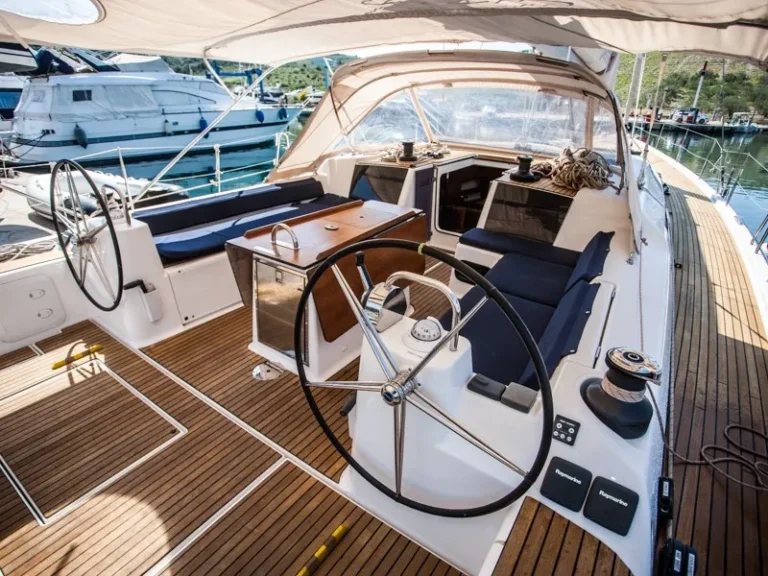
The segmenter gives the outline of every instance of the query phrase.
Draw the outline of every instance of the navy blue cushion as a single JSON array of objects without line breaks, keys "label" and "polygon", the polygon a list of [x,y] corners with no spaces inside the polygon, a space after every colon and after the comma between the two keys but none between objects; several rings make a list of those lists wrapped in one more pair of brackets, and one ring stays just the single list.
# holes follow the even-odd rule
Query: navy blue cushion
[{"label": "navy blue cushion", "polygon": [[[590,316],[595,297],[599,289],[600,284],[590,284],[584,281],[580,281],[567,291],[555,310],[543,334],[537,341],[540,350],[549,376],[551,377],[561,358],[576,351],[585,326]],[[534,370],[533,363],[529,361],[525,369],[517,382],[532,389],[539,389],[538,380]]]},{"label": "navy blue cushion", "polygon": [[[529,356],[521,340],[512,324],[495,302],[491,301],[486,303],[464,327],[459,333],[471,342],[473,371],[505,384],[516,381],[529,361]],[[553,307],[540,304],[507,294],[502,294],[524,320],[535,340],[541,336],[555,311]],[[460,300],[462,312],[466,313],[480,300],[484,293],[479,287],[474,287]],[[450,313],[440,318],[444,328],[450,329]]]},{"label": "navy blue cushion", "polygon": [[500,254],[504,254],[512,252],[522,254],[543,260],[571,267],[575,266],[579,258],[579,252],[558,247],[552,245],[505,233],[491,231],[479,228],[474,228],[463,234],[460,239],[460,243]]},{"label": "navy blue cushion", "polygon": [[160,235],[269,208],[314,199],[323,195],[322,185],[314,179],[305,179],[300,181],[284,183],[277,185],[262,185],[246,190],[201,198],[177,204],[136,211],[134,217],[147,223],[153,235]]},{"label": "navy blue cushion", "polygon": [[572,268],[564,265],[548,262],[516,253],[508,253],[499,260],[485,276],[490,282],[503,292],[553,307],[557,306],[565,291],[566,285],[572,273]]},{"label": "navy blue cushion", "polygon": [[178,261],[198,257],[223,250],[225,244],[228,240],[242,236],[246,231],[264,225],[271,224],[316,211],[349,201],[349,199],[329,194],[307,203],[277,212],[261,213],[238,217],[223,221],[216,222],[196,228],[176,231],[154,237],[155,244],[163,262]]},{"label": "navy blue cushion", "polygon": [[568,291],[577,283],[581,281],[585,281],[589,282],[597,276],[602,274],[605,261],[610,250],[610,244],[615,232],[598,232],[589,242],[580,256],[566,285],[565,290]]}]

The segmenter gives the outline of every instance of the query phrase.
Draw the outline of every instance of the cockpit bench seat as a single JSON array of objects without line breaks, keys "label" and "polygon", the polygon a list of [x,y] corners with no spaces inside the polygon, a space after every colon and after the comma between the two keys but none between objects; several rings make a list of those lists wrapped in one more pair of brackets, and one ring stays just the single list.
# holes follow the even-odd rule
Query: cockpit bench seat
[{"label": "cockpit bench seat", "polygon": [[598,232],[590,241],[581,253],[575,252],[578,256],[576,262],[571,266],[546,260],[516,252],[510,252],[504,255],[485,276],[491,283],[504,292],[546,305],[556,306],[568,290],[580,280],[589,282],[601,275],[614,233]]},{"label": "cockpit bench seat", "polygon": [[574,267],[580,256],[579,252],[554,246],[550,244],[507,233],[488,230],[481,228],[474,228],[462,234],[459,240],[460,244],[470,246],[498,254],[517,253],[564,266]]},{"label": "cockpit bench seat", "polygon": [[324,194],[321,184],[312,178],[278,185],[259,186],[253,189],[212,196],[178,204],[137,211],[133,216],[148,225],[153,236],[154,242],[163,262],[170,263],[198,257],[223,250],[226,241],[243,235],[247,230],[313,212],[349,201],[349,199],[331,194]]},{"label": "cockpit bench seat", "polygon": [[[496,286],[525,322],[540,350],[550,377],[562,358],[576,352],[600,285],[589,282],[602,273],[614,232],[599,232],[590,241],[582,253],[574,252],[577,256],[571,265],[546,260],[517,252],[508,252],[484,276]],[[500,384],[491,388],[502,402],[505,389],[515,384],[533,390],[539,390],[538,380],[532,363],[512,324],[495,303],[489,302],[465,325],[460,334],[471,342],[473,367],[475,372]],[[481,298],[484,292],[475,285],[460,301],[462,312],[467,313]],[[447,314],[440,320],[447,329],[450,319]],[[524,238],[524,242],[515,245],[520,249],[526,246]],[[537,251],[538,256],[543,256],[544,251]]]},{"label": "cockpit bench seat", "polygon": [[[542,354],[549,375],[551,376],[561,359],[577,350],[585,326],[589,318],[594,300],[600,285],[579,280],[567,291],[555,308],[502,292],[503,296],[515,309],[527,325]],[[468,339],[472,346],[472,358],[474,371],[505,385],[513,382],[534,390],[539,390],[538,380],[531,361],[512,324],[495,303],[489,302],[465,325],[460,334]],[[483,292],[479,287],[473,287],[460,301],[462,311],[468,311],[481,299]],[[446,329],[450,326],[450,318],[447,314],[441,321]]]}]

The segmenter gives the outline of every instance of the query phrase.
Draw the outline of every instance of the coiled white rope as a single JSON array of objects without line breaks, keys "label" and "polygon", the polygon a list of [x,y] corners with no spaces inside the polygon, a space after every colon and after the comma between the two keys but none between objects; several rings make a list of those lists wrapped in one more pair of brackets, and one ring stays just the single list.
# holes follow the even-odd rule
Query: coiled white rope
[{"label": "coiled white rope", "polygon": [[44,253],[56,248],[58,241],[51,239],[45,239],[27,243],[19,243],[0,245],[0,263],[9,262],[27,256]]}]

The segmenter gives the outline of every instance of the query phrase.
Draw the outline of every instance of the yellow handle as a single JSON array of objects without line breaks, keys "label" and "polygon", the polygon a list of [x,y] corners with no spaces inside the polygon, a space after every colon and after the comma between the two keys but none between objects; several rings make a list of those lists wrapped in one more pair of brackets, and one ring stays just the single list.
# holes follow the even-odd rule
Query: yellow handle
[{"label": "yellow handle", "polygon": [[52,366],[52,370],[58,369],[83,358],[87,356],[92,355],[101,350],[102,350],[103,346],[99,344],[95,344],[88,347],[85,351],[77,353],[71,356],[68,356],[62,360],[54,362]]},{"label": "yellow handle", "polygon": [[320,564],[330,553],[343,538],[350,528],[345,524],[341,524],[336,528],[332,534],[320,548],[315,553],[303,568],[298,572],[297,576],[309,576],[314,573]]}]

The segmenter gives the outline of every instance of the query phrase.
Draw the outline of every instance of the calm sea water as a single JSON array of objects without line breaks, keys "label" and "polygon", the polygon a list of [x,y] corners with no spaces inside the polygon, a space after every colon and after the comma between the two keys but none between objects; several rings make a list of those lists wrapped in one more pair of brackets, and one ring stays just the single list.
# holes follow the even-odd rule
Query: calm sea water
[{"label": "calm sea water", "polygon": [[[189,190],[190,196],[200,196],[222,191],[230,190],[260,183],[273,167],[277,156],[277,150],[270,142],[261,147],[222,152],[219,160],[222,180],[220,189],[216,182],[216,157],[212,150],[183,157],[163,178],[162,182],[170,182]],[[130,177],[153,179],[168,163],[169,157],[155,160],[127,163],[126,170]],[[298,118],[289,125],[290,142],[294,141],[306,121],[302,118]],[[119,175],[122,173],[118,163],[111,165],[104,165],[94,169]]]},{"label": "calm sea water", "polygon": [[[768,171],[757,162],[768,167],[768,132],[733,135],[717,141],[728,152],[729,168],[735,168],[733,175],[744,189],[743,193],[738,187],[730,203],[749,229],[754,232],[768,212]],[[715,163],[720,156],[720,147],[710,138],[683,132],[669,132],[652,136],[652,144],[662,151],[675,158],[717,188],[719,173],[713,171],[705,160]],[[273,166],[276,155],[276,147],[268,145],[264,147],[222,153],[220,159],[222,178],[221,190],[229,190],[259,183],[264,179]],[[180,185],[185,188],[194,188],[189,194],[196,196],[214,193],[220,190],[215,183],[215,155],[211,152],[182,159],[164,179]],[[128,174],[135,177],[152,178],[169,162],[164,159],[127,165]],[[304,119],[298,118],[288,127],[292,142],[304,126]],[[99,168],[119,175],[121,169],[116,165]],[[680,146],[684,147],[689,151],[681,151]],[[747,153],[759,162],[753,161]]]},{"label": "calm sea water", "polygon": [[[710,163],[715,163],[721,155],[719,144],[727,153],[726,181],[732,173],[731,184],[737,180],[743,189],[736,187],[730,204],[753,234],[768,212],[768,132],[748,134],[736,134],[717,139],[717,143],[710,138],[683,132],[670,132],[652,136],[651,144],[682,163],[717,189],[720,174],[711,167]],[[685,147],[687,151],[681,151],[681,147]]]}]

